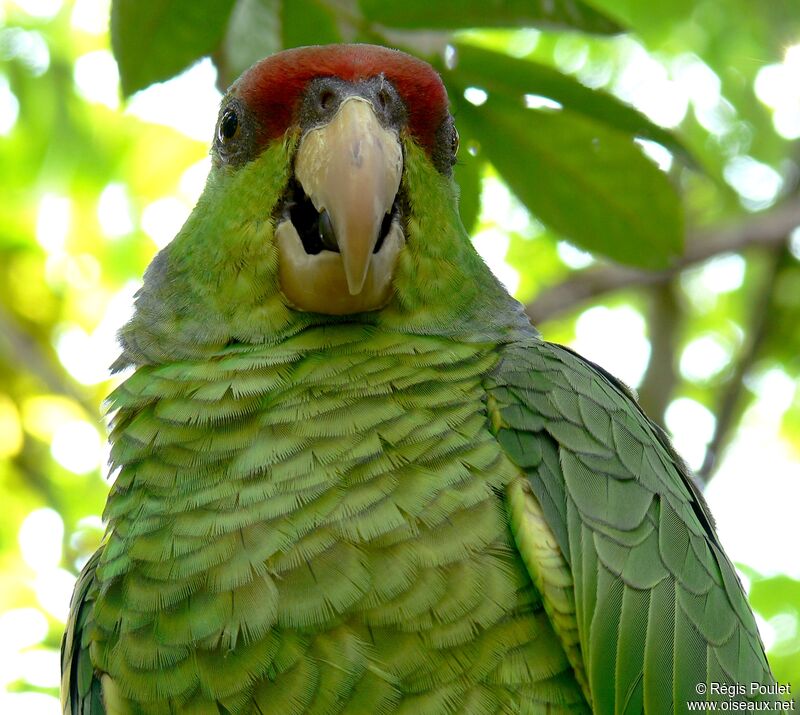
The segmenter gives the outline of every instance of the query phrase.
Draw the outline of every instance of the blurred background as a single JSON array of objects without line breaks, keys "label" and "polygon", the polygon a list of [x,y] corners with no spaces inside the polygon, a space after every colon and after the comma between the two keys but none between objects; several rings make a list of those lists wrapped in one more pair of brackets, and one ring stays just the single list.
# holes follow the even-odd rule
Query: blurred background
[{"label": "blurred background", "polygon": [[103,535],[101,513],[108,488],[102,401],[115,383],[107,370],[117,353],[115,333],[128,316],[144,269],[157,250],[171,240],[203,189],[220,91],[251,62],[283,47],[330,41],[371,41],[407,49],[432,61],[445,78],[461,134],[462,215],[479,251],[549,340],[570,345],[635,387],[648,414],[664,425],[702,484],[716,518],[722,542],[740,570],[778,681],[800,687],[800,200],[800,5],[790,0],[675,0],[667,4],[640,0],[503,0],[487,14],[485,3],[357,0],[123,1],[105,0],[0,0],[0,505],[0,713],[56,714],[59,676],[58,648],[76,575]]}]

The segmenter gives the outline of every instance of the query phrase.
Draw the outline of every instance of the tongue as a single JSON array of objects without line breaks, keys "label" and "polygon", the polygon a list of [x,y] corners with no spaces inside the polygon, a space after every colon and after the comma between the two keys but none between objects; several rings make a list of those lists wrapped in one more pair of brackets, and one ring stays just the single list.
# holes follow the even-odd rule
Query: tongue
[{"label": "tongue", "polygon": [[339,253],[339,249],[334,230],[328,211],[323,209],[319,216],[318,223],[319,237],[325,249]]}]

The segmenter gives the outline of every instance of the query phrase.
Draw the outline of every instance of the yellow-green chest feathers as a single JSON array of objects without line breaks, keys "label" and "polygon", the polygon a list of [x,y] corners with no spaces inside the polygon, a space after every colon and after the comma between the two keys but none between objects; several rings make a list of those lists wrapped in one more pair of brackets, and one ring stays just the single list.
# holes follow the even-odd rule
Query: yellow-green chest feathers
[{"label": "yellow-green chest feathers", "polygon": [[[444,339],[382,333],[366,326],[310,329],[270,349],[233,349],[210,361],[141,368],[111,396],[114,418],[112,459],[119,470],[108,507],[109,537],[89,573],[82,628],[93,671],[107,674],[105,702],[130,712],[269,713],[520,712],[524,703],[557,703],[582,709],[583,697],[515,547],[501,495],[520,472],[504,455],[488,424],[483,380],[498,359],[490,346],[460,344]],[[92,677],[83,688],[91,696]]]}]

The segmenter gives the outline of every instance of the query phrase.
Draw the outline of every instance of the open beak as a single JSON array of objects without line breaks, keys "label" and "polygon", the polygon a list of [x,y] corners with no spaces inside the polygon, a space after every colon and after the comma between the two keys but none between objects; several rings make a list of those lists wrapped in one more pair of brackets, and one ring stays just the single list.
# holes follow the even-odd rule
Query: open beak
[{"label": "open beak", "polygon": [[397,217],[392,215],[400,185],[403,167],[402,151],[397,135],[380,124],[369,101],[359,96],[351,96],[344,100],[329,124],[309,130],[302,139],[295,159],[295,177],[318,214],[318,232],[324,249],[316,255],[301,254],[302,245],[295,226],[285,220],[276,231],[280,252],[280,274],[282,291],[299,309],[340,314],[376,309],[385,304],[391,293],[391,282],[395,259],[404,241]]}]

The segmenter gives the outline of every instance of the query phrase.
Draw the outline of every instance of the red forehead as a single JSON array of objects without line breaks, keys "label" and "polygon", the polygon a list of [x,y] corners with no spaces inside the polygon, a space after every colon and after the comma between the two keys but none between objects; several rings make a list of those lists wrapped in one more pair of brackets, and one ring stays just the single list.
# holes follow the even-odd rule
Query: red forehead
[{"label": "red forehead", "polygon": [[392,83],[406,104],[409,117],[409,129],[418,142],[430,151],[434,145],[436,131],[447,114],[447,94],[439,76],[428,63],[399,51],[371,45],[353,44],[306,47],[288,50],[274,55],[255,64],[240,77],[231,88],[259,117],[268,141],[280,137],[296,120],[296,113],[308,82],[317,77],[335,77],[348,81],[357,81],[383,75]]}]

